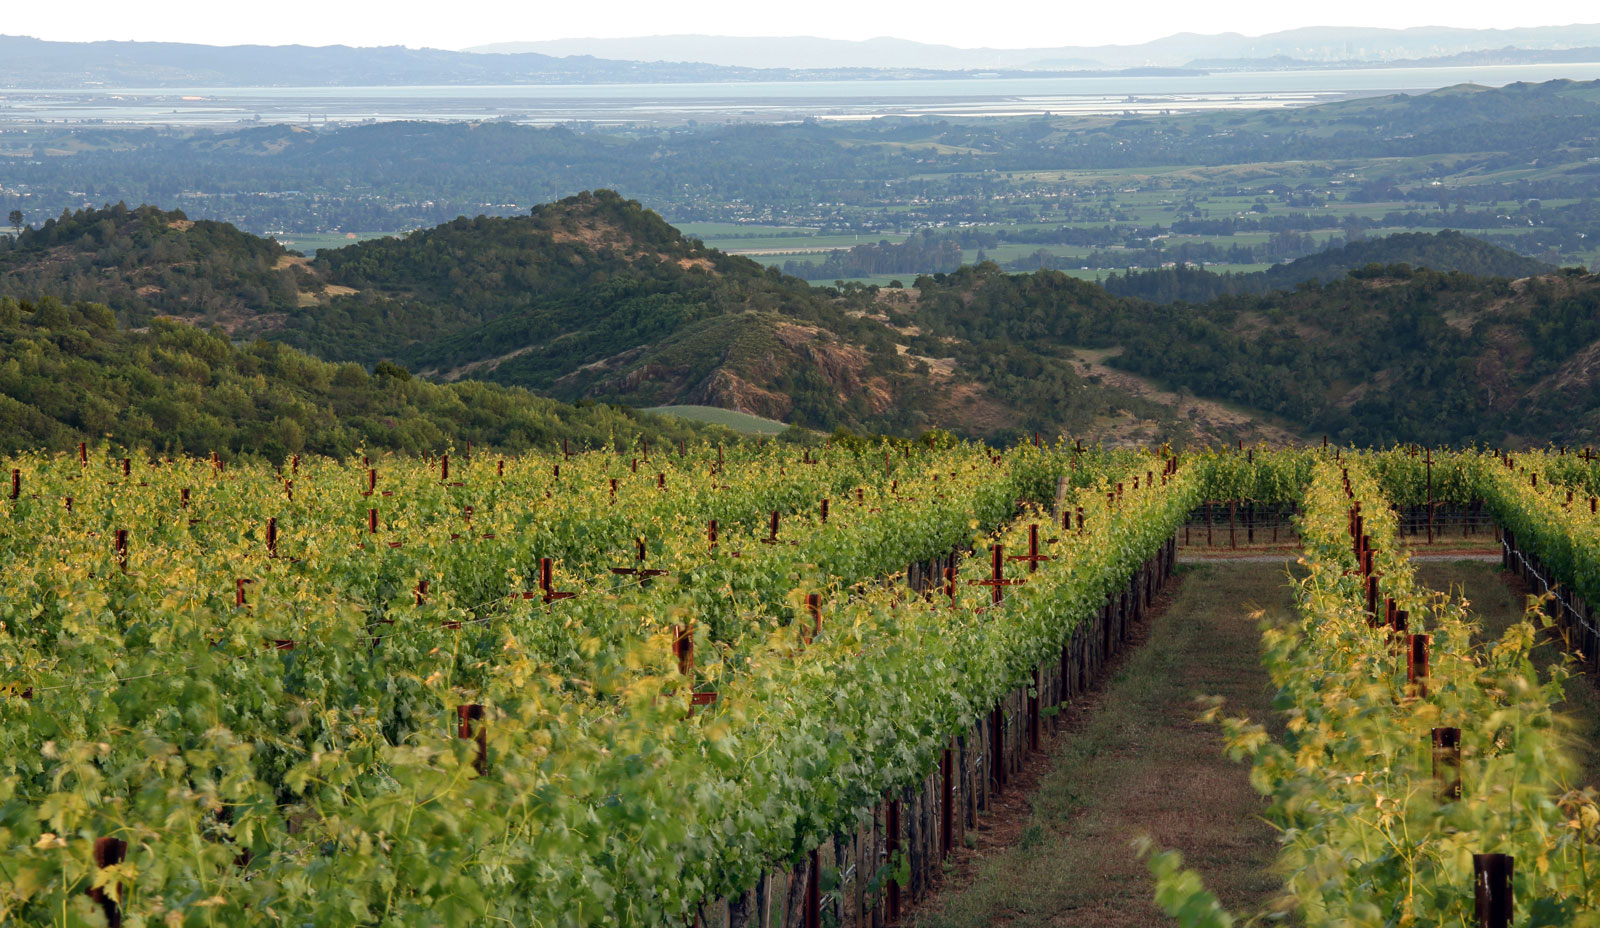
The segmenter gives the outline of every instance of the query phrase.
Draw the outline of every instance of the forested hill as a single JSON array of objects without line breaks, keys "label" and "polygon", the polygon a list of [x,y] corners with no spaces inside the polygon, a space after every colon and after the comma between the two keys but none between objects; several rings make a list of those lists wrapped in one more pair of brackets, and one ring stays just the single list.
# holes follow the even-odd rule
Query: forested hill
[{"label": "forested hill", "polygon": [[124,325],[143,326],[158,316],[171,316],[203,326],[221,325],[237,339],[264,338],[298,347],[330,361],[394,362],[436,381],[486,380],[570,401],[591,400],[643,407],[684,404],[719,406],[817,428],[845,427],[912,435],[935,426],[991,438],[1063,430],[1085,435],[1109,422],[1198,439],[1222,440],[1255,434],[1250,426],[1206,428],[1114,387],[1090,384],[1068,367],[1036,372],[1027,353],[978,355],[953,344],[929,357],[906,352],[906,313],[915,293],[823,289],[685,238],[656,215],[607,190],[550,203],[519,217],[462,219],[400,238],[370,241],[306,259],[222,225],[198,223],[148,207],[81,211],[25,232],[10,251],[0,251],[0,293],[28,299],[45,295],[106,303]]},{"label": "forested hill", "polygon": [[1488,277],[1520,278],[1555,273],[1556,267],[1458,232],[1447,230],[1437,233],[1403,233],[1349,243],[1256,272],[1221,274],[1190,266],[1109,275],[1102,284],[1112,293],[1161,303],[1182,302],[1201,303],[1220,297],[1288,289],[1310,280],[1335,281],[1355,271],[1399,265]]},{"label": "forested hill", "polygon": [[158,314],[202,318],[212,322],[255,323],[295,309],[301,302],[301,288],[311,281],[285,249],[274,241],[245,233],[228,224],[211,221],[190,221],[182,212],[166,212],[148,205],[134,209],[119,205],[64,214],[35,228],[25,228],[17,238],[0,239],[0,295],[26,299],[45,293],[67,301],[92,301],[108,305],[126,322],[137,325]]},{"label": "forested hill", "polygon": [[997,343],[1026,344],[1038,358],[1102,357],[1110,368],[1189,394],[1236,404],[1287,423],[1303,434],[1374,444],[1402,441],[1511,444],[1588,441],[1600,433],[1600,277],[1577,270],[1514,281],[1392,266],[1268,294],[1225,297],[1200,305],[1161,306],[1139,301],[1108,301],[1096,287],[1055,272],[1009,276],[990,265],[923,280],[915,320],[923,331],[911,350],[928,350],[943,337],[972,338],[980,333]]},{"label": "forested hill", "polygon": [[257,455],[278,461],[296,452],[348,455],[362,448],[417,453],[455,448],[548,449],[564,439],[579,446],[599,447],[614,441],[732,440],[724,430],[600,405],[572,406],[510,388],[474,382],[446,385],[425,382],[390,364],[380,364],[372,374],[358,364],[323,362],[274,342],[236,345],[224,336],[162,319],[139,331],[123,328],[103,305],[45,299],[35,302],[0,298],[0,453],[31,449],[67,450],[82,440],[166,454],[222,452]]},{"label": "forested hill", "polygon": [[[918,279],[913,289],[819,288],[686,238],[639,204],[603,190],[552,203],[519,217],[460,219],[440,227],[302,258],[233,229],[147,208],[84,211],[26,233],[0,256],[0,295],[105,302],[125,326],[146,327],[160,315],[225,329],[237,340],[268,339],[348,366],[346,378],[386,361],[433,381],[485,380],[559,399],[649,406],[685,404],[720,406],[821,429],[840,427],[914,435],[932,427],[1003,440],[1038,431],[1104,439],[1198,441],[1329,436],[1363,442],[1414,440],[1442,443],[1589,439],[1600,423],[1600,279],[1580,272],[1524,277],[1527,265],[1461,235],[1364,242],[1314,264],[1316,280],[1289,289],[1166,306],[1121,296],[1055,271],[1008,276],[991,262]],[[1406,257],[1519,275],[1516,280],[1411,268]],[[105,381],[112,408],[131,408],[123,375]],[[5,364],[21,364],[30,349],[20,336],[6,348]],[[1340,262],[1364,262],[1348,276],[1334,276]],[[365,423],[350,434],[382,434]]]}]

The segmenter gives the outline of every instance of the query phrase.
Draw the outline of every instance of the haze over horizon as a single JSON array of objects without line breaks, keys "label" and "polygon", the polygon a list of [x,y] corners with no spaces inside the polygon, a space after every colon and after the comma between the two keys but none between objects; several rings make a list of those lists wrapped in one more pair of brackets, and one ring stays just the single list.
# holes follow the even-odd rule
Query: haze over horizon
[{"label": "haze over horizon", "polygon": [[440,19],[437,6],[420,0],[395,0],[376,17],[372,4],[337,0],[318,6],[317,16],[264,18],[240,11],[227,14],[203,0],[175,0],[138,6],[93,0],[75,5],[30,5],[8,11],[5,33],[56,41],[153,41],[207,44],[401,46],[464,50],[492,43],[694,35],[745,38],[813,37],[857,42],[882,37],[969,49],[1009,49],[1063,46],[1135,45],[1185,33],[1262,35],[1306,27],[1507,29],[1572,24],[1596,19],[1592,3],[1563,0],[1504,9],[1466,10],[1445,0],[1423,0],[1400,7],[1375,0],[1356,0],[1333,15],[1321,8],[1284,6],[1259,0],[1235,3],[1222,10],[1167,0],[1156,0],[1131,17],[1117,7],[1077,9],[1032,2],[1013,2],[978,17],[953,3],[860,5],[839,0],[821,0],[809,8],[805,26],[796,27],[786,8],[754,8],[727,0],[714,0],[687,10],[627,0],[598,17],[587,7],[533,9],[497,0],[465,0],[454,5],[449,19]]}]

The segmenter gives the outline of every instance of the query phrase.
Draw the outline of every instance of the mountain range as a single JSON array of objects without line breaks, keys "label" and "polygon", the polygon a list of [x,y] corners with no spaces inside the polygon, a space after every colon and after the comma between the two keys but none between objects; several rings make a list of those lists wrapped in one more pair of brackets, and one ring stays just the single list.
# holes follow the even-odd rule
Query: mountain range
[{"label": "mountain range", "polygon": [[1270,59],[1278,56],[1318,63],[1432,58],[1513,46],[1520,49],[1568,49],[1600,45],[1600,24],[1505,29],[1312,27],[1260,35],[1182,33],[1135,45],[1043,46],[1015,49],[963,48],[884,37],[855,41],[805,37],[748,37],[677,35],[628,38],[578,38],[496,43],[467,50],[484,53],[535,53],[558,56],[587,55],[605,58],[668,62],[695,62],[733,67],[764,68],[916,68],[951,70],[1124,68],[1148,66],[1179,67],[1199,59]]},{"label": "mountain range", "polygon": [[[222,223],[196,221],[151,207],[84,210],[27,230],[0,250],[0,298],[105,304],[122,332],[181,322],[226,331],[237,344],[263,340],[348,365],[351,373],[408,371],[447,385],[479,380],[576,403],[719,406],[826,431],[839,427],[914,436],[934,427],[1001,441],[1036,431],[1110,440],[1304,439],[1320,433],[1365,444],[1412,439],[1438,443],[1586,440],[1600,430],[1600,277],[1576,270],[1515,279],[1462,273],[1483,268],[1530,269],[1524,259],[1467,236],[1408,236],[1389,250],[1380,239],[1316,257],[1317,281],[1172,306],[1122,295],[1055,271],[1011,275],[988,262],[918,279],[909,288],[819,288],[686,238],[653,213],[609,191],[597,191],[542,206],[523,216],[472,219],[303,257]],[[0,392],[9,392],[34,357],[24,332],[0,358]],[[62,354],[95,357],[100,324],[68,326],[54,340]],[[111,399],[82,405],[110,424],[137,398],[120,388]],[[1425,271],[1388,255],[1436,266]]]},{"label": "mountain range", "polygon": [[0,34],[0,88],[75,89],[307,86],[318,87],[849,79],[950,76],[980,77],[995,72],[1089,73],[1127,69],[1209,67],[1264,69],[1334,63],[1404,61],[1414,66],[1483,63],[1469,56],[1493,52],[1493,61],[1523,60],[1517,56],[1600,47],[1600,24],[1499,30],[1327,28],[1300,29],[1261,36],[1178,34],[1138,45],[1041,47],[1021,49],[958,48],[884,37],[859,42],[808,37],[659,36],[627,39],[570,39],[500,43],[462,51],[399,47],[210,45],[158,42],[60,42]]}]

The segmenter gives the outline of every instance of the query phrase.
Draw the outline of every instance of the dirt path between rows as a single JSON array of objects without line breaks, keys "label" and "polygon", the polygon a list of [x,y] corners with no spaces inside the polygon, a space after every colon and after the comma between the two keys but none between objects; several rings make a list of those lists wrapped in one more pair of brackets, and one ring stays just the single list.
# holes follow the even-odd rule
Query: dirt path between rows
[{"label": "dirt path between rows", "polygon": [[1219,728],[1195,721],[1197,694],[1223,695],[1229,713],[1276,724],[1270,709],[1272,686],[1260,662],[1258,609],[1283,619],[1293,613],[1285,559],[1269,562],[1233,561],[1183,567],[1179,586],[1137,635],[1121,664],[1038,765],[1037,786],[1026,794],[1012,823],[992,826],[1005,840],[979,835],[977,848],[959,854],[941,892],[920,905],[908,922],[921,928],[974,928],[993,925],[1143,928],[1172,923],[1153,904],[1153,881],[1130,845],[1134,837],[1147,833],[1160,847],[1177,849],[1230,909],[1255,910],[1266,903],[1281,884],[1270,871],[1277,849],[1275,830],[1263,820],[1264,800],[1248,785],[1248,767],[1224,758]]}]

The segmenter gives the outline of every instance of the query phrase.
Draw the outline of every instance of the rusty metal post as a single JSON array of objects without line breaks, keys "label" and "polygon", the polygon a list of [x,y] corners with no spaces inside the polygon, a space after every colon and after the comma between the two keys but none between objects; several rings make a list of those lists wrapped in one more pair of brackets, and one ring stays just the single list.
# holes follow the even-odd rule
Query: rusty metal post
[{"label": "rusty metal post", "polygon": [[1004,559],[1002,543],[996,542],[991,548],[992,561],[991,570],[992,568],[991,579],[995,583],[991,588],[992,603],[997,606],[1003,602],[1003,567]]},{"label": "rusty metal post", "polygon": [[543,602],[547,604],[559,600],[571,598],[578,595],[574,592],[554,591],[553,586],[553,560],[547,556],[539,558],[540,586],[543,593]]},{"label": "rusty metal post", "polygon": [[1006,779],[1006,774],[1003,749],[1004,745],[1004,729],[1005,721],[1002,701],[996,703],[991,715],[991,743],[992,759],[990,764],[995,796],[1002,794]]},{"label": "rusty metal post", "polygon": [[1427,478],[1428,535],[1428,544],[1434,544],[1434,514],[1432,476],[1431,447],[1426,452],[1425,462]]},{"label": "rusty metal post", "polygon": [[677,659],[680,674],[686,677],[692,676],[694,668],[694,653],[693,624],[673,625],[674,639],[674,652]]},{"label": "rusty metal post", "polygon": [[[458,738],[465,740],[477,740],[477,752],[473,767],[480,776],[487,773],[487,737],[484,706],[477,704],[457,705],[458,723]],[[475,734],[472,722],[479,722]]]},{"label": "rusty metal post", "polygon": [[1475,911],[1476,924],[1481,928],[1511,928],[1513,914],[1513,888],[1512,883],[1514,860],[1510,854],[1473,854]]},{"label": "rusty metal post", "polygon": [[1031,751],[1036,752],[1040,750],[1040,691],[1043,687],[1039,669],[1035,667],[1033,691],[1028,698],[1029,747]]},{"label": "rusty metal post", "polygon": [[820,633],[822,625],[821,596],[817,593],[806,594],[806,604],[807,612],[812,624],[811,634],[804,635],[804,642],[808,644]]},{"label": "rusty metal post", "polygon": [[803,928],[821,928],[820,889],[820,848],[813,848],[808,855],[808,871],[804,895],[802,918]]},{"label": "rusty metal post", "polygon": [[1433,764],[1433,775],[1436,782],[1438,799],[1442,802],[1459,800],[1462,796],[1461,767],[1461,729],[1452,727],[1431,729]]},{"label": "rusty metal post", "polygon": [[1430,636],[1426,634],[1411,634],[1408,640],[1408,682],[1415,690],[1417,697],[1425,697],[1428,692],[1428,680],[1429,672],[1428,663]]},{"label": "rusty metal post", "polygon": [[941,857],[948,857],[952,849],[953,837],[953,808],[955,799],[953,782],[953,749],[947,746],[942,753],[940,766],[941,776],[941,830],[940,843]]},{"label": "rusty metal post", "polygon": [[[896,858],[901,850],[900,833],[901,804],[898,799],[889,799],[886,805],[885,822],[885,832],[886,846],[891,872],[896,868]],[[901,914],[901,887],[898,881],[892,878],[888,882],[888,911],[887,915],[889,923],[898,921]]]},{"label": "rusty metal post", "polygon": [[[93,848],[93,859],[96,866],[102,869],[120,864],[125,858],[127,845],[125,841],[112,837],[101,837],[96,839]],[[121,887],[119,883],[116,887],[115,898],[103,888],[89,888],[87,893],[101,908],[109,928],[119,928],[124,923],[118,900],[121,896]]]}]

